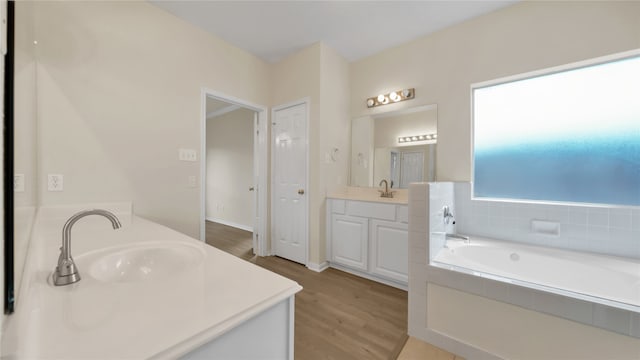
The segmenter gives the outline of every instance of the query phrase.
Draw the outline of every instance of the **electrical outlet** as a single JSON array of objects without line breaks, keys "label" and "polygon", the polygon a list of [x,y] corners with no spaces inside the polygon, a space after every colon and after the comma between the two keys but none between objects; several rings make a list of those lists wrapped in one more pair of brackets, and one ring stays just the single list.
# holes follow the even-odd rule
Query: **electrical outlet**
[{"label": "electrical outlet", "polygon": [[191,188],[195,188],[197,184],[196,177],[197,176],[189,176],[188,179],[188,186]]},{"label": "electrical outlet", "polygon": [[179,150],[179,160],[182,161],[196,162],[197,160],[197,153],[195,149],[188,149],[182,148],[180,149]]},{"label": "electrical outlet", "polygon": [[61,174],[48,174],[48,191],[63,191],[63,175]]},{"label": "electrical outlet", "polygon": [[13,188],[14,192],[24,192],[25,190],[25,181],[24,174],[14,174]]}]

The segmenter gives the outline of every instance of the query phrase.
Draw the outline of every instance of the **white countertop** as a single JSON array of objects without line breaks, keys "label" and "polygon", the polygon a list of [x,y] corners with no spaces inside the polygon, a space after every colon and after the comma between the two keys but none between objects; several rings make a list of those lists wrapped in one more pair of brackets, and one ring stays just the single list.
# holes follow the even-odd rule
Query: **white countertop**
[{"label": "white countertop", "polygon": [[[48,279],[57,262],[62,225],[66,217],[41,217],[47,211],[38,213],[21,296],[15,314],[8,317],[3,346],[3,356],[19,359],[54,358],[60,359],[135,358],[176,358],[212,340],[250,318],[300,291],[301,287],[293,281],[242,260],[168,228],[135,216],[127,218],[119,214],[124,227],[114,232],[106,219],[96,216],[90,216],[79,221],[72,231],[72,254],[78,266],[82,280],[75,284],[58,287],[50,285]],[[184,270],[158,279],[126,283],[105,283],[93,278],[87,268],[92,251],[131,244],[155,246],[180,242],[202,255]]]},{"label": "white countertop", "polygon": [[362,187],[347,187],[345,188],[332,191],[327,194],[327,198],[360,201],[387,203],[391,203],[403,205],[408,205],[408,189],[391,189],[394,193],[394,198],[384,198],[380,196],[380,188]]}]

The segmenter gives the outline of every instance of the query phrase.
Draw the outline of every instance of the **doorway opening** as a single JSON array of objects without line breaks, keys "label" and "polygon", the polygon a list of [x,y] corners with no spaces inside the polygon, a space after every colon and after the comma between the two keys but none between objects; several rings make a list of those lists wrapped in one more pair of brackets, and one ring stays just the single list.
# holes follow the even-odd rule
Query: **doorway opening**
[{"label": "doorway opening", "polygon": [[201,200],[200,239],[209,243],[215,242],[217,247],[243,251],[245,257],[269,255],[265,244],[267,197],[267,162],[268,144],[265,140],[266,132],[266,108],[209,90],[204,89],[202,93]]}]

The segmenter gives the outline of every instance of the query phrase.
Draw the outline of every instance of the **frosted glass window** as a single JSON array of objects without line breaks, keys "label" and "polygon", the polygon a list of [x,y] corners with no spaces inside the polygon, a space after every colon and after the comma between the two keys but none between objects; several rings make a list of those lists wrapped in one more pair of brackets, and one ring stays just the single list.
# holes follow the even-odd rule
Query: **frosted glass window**
[{"label": "frosted glass window", "polygon": [[474,153],[474,197],[630,205],[640,205],[640,56],[628,58],[473,89]]}]

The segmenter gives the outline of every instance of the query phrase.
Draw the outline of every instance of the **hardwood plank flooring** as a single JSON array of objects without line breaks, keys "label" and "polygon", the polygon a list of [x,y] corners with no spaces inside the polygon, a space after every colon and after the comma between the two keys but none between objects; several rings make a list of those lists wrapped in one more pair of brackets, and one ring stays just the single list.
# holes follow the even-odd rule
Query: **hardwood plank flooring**
[{"label": "hardwood plank flooring", "polygon": [[298,282],[304,289],[296,295],[295,322],[295,357],[300,360],[331,359],[341,360],[356,359],[396,359],[407,339],[407,292],[330,268],[318,274],[299,264],[277,257],[256,257],[251,253],[252,236],[249,232],[210,222],[206,222],[206,243]]}]

